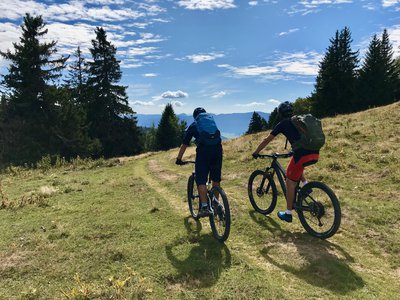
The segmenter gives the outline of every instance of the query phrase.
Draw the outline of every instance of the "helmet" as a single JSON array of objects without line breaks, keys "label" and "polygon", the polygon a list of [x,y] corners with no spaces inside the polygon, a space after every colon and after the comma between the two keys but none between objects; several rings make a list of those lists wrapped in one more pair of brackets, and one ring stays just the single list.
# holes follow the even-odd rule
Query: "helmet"
[{"label": "helmet", "polygon": [[284,118],[288,118],[292,116],[293,114],[293,104],[288,101],[286,101],[282,103],[278,106],[278,113]]},{"label": "helmet", "polygon": [[204,108],[200,107],[196,108],[193,112],[193,117],[195,120],[197,116],[201,113],[205,113],[206,111]]}]

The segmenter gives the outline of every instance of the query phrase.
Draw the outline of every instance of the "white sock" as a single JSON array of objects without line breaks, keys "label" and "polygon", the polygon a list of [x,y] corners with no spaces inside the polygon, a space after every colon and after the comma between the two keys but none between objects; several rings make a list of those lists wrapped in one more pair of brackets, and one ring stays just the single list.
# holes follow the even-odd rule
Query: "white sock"
[{"label": "white sock", "polygon": [[292,210],[287,209],[285,212],[287,214],[291,215],[292,214]]}]

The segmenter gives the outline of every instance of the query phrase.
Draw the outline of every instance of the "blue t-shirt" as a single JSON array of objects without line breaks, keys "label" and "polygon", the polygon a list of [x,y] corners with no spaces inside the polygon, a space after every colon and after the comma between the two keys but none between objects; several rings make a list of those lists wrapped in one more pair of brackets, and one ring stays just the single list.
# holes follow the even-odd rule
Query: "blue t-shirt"
[{"label": "blue t-shirt", "polygon": [[[301,137],[299,132],[295,126],[291,121],[290,119],[284,119],[275,126],[271,133],[274,137],[281,133],[286,137],[291,145],[295,142],[301,138],[299,137]],[[311,150],[301,148],[294,151],[294,157],[295,161],[297,161],[303,156],[310,154],[319,154],[319,151]]]}]

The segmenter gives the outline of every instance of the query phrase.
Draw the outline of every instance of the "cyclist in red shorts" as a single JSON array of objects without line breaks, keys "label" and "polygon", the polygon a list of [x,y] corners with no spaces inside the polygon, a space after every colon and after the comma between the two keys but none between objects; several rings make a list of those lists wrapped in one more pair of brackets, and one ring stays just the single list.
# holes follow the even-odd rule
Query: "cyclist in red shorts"
[{"label": "cyclist in red shorts", "polygon": [[[305,185],[306,180],[303,174],[305,167],[317,162],[319,158],[319,151],[300,148],[293,151],[293,155],[289,163],[286,171],[287,175],[286,184],[287,194],[286,192],[287,210],[282,212],[278,212],[278,218],[287,222],[292,222],[292,212],[296,185],[301,180]],[[278,123],[272,131],[259,145],[252,155],[254,159],[257,158],[260,151],[266,147],[278,134],[282,133],[287,138],[292,146],[295,142],[300,139],[300,133],[290,119],[293,115],[293,104],[287,101],[282,103],[278,107],[278,112],[282,120]]]}]

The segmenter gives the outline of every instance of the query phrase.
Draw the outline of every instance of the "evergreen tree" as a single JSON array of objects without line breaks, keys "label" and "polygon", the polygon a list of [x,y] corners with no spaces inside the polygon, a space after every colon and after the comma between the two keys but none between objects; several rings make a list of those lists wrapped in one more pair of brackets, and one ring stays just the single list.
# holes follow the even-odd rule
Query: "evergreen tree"
[{"label": "evergreen tree", "polygon": [[268,120],[268,129],[272,129],[278,124],[280,120],[279,119],[279,115],[278,110],[276,107],[271,113]]},{"label": "evergreen tree", "polygon": [[167,104],[163,112],[157,129],[156,138],[156,150],[166,150],[177,147],[181,144],[183,128],[185,124],[181,122],[179,124],[179,120],[175,113],[171,104]]},{"label": "evergreen tree", "polygon": [[395,89],[395,100],[398,101],[400,100],[400,57],[397,57],[395,60],[395,68],[397,76],[396,80]]},{"label": "evergreen tree", "polygon": [[252,118],[251,118],[248,129],[246,133],[246,134],[250,134],[260,132],[266,129],[265,126],[265,124],[266,123],[265,118],[263,123],[263,118],[257,112],[253,112]]},{"label": "evergreen tree", "polygon": [[386,29],[385,29],[382,35],[382,40],[378,39],[376,35],[374,35],[370,43],[363,66],[360,71],[359,80],[359,109],[364,109],[372,106],[376,106],[388,104],[394,102],[396,95],[397,83],[399,74],[396,68],[396,64],[393,58],[393,52]]},{"label": "evergreen tree", "polygon": [[150,128],[144,128],[144,134],[143,132],[144,138],[144,144],[143,149],[145,152],[152,151],[156,150],[156,139],[157,127],[156,129],[154,122]]},{"label": "evergreen tree", "polygon": [[82,54],[80,47],[74,52],[75,61],[70,65],[69,64],[69,69],[66,81],[65,80],[66,85],[71,91],[72,96],[75,102],[78,104],[86,107],[88,95],[87,94],[88,69],[85,59]]},{"label": "evergreen tree", "polygon": [[382,40],[383,64],[387,66],[387,74],[386,72],[387,77],[386,88],[387,86],[386,94],[381,98],[380,105],[384,105],[387,104],[392,103],[396,100],[396,96],[395,96],[400,73],[397,68],[396,61],[393,57],[394,56],[393,47],[389,39],[389,34],[385,28],[382,34]]},{"label": "evergreen tree", "polygon": [[351,32],[346,26],[341,32],[337,31],[334,38],[330,40],[331,44],[328,48],[326,53],[321,63],[316,82],[315,90],[312,96],[315,107],[313,108],[316,114],[321,117],[350,112],[355,99],[356,70],[358,62],[358,52],[351,51]]},{"label": "evergreen tree", "polygon": [[122,155],[130,155],[141,151],[141,135],[137,125],[137,121],[133,111],[129,106],[126,94],[126,87],[117,84],[122,77],[119,62],[116,58],[116,49],[107,39],[105,29],[97,27],[95,31],[96,35],[96,39],[92,40],[92,47],[90,50],[93,60],[92,62],[88,62],[89,70],[88,87],[90,93],[88,107],[88,120],[90,124],[90,133],[92,137],[99,139],[103,147],[103,155],[107,157]]},{"label": "evergreen tree", "polygon": [[53,96],[51,91],[53,87],[51,84],[61,76],[61,72],[64,67],[67,57],[51,58],[56,51],[56,41],[46,43],[38,41],[48,32],[41,16],[33,17],[29,14],[25,14],[20,42],[13,44],[15,52],[8,51],[0,53],[3,57],[11,62],[7,73],[3,78],[2,84],[5,86],[7,95],[3,100],[1,132],[9,140],[6,149],[3,148],[3,158],[10,163],[20,163],[33,162],[39,159],[44,155],[54,153],[56,150],[53,144],[54,137],[54,127],[56,123],[58,101]]}]

